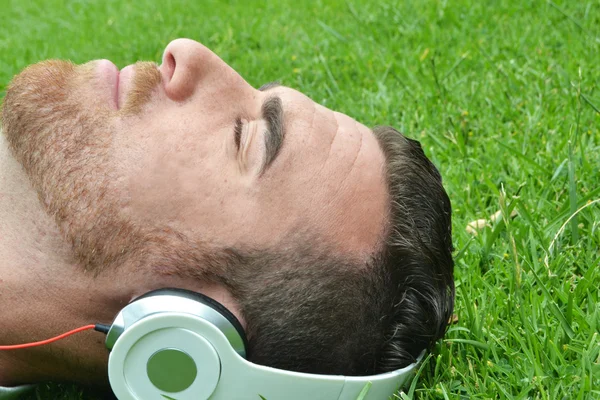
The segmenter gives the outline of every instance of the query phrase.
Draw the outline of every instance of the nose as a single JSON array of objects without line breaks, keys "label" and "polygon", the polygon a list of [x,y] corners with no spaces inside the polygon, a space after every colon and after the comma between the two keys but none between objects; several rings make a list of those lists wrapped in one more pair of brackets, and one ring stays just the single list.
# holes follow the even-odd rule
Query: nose
[{"label": "nose", "polygon": [[163,54],[162,64],[160,68],[165,84],[165,90],[168,97],[175,101],[182,101],[187,99],[192,96],[197,89],[199,81],[216,72],[219,68],[228,67],[224,62],[209,49],[197,42],[189,39],[176,39],[168,44]]}]

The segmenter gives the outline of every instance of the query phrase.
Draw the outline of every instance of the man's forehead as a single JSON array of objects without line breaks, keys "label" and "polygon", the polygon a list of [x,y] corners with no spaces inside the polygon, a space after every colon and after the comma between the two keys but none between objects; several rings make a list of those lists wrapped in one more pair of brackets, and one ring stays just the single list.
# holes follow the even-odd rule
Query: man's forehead
[{"label": "man's forehead", "polygon": [[328,116],[337,124],[340,131],[357,131],[363,134],[371,134],[371,130],[366,126],[355,119],[343,113],[332,110],[316,102],[303,93],[295,89],[281,85],[275,81],[261,86],[260,91],[269,91],[269,93],[276,94],[281,97],[286,108],[285,112],[305,112],[307,108],[314,108],[315,111]]},{"label": "man's forehead", "polygon": [[275,95],[282,99],[290,141],[284,159],[294,158],[296,162],[286,163],[286,168],[279,170],[289,174],[294,170],[306,176],[300,180],[314,186],[310,189],[302,187],[306,194],[295,197],[311,199],[307,203],[320,205],[313,211],[316,222],[313,227],[339,250],[363,256],[374,249],[382,233],[386,214],[387,190],[384,171],[385,157],[374,134],[369,128],[347,115],[330,109],[315,102],[307,96],[297,90],[282,86],[277,86],[265,91],[266,96]]}]

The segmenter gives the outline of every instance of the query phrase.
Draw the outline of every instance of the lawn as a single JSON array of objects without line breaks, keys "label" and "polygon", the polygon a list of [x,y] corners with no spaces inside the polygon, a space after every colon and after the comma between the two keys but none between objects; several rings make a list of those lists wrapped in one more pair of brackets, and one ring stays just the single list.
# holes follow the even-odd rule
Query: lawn
[{"label": "lawn", "polygon": [[[426,153],[440,169],[453,205],[456,295],[455,322],[419,370],[418,377],[397,396],[403,399],[600,399],[600,82],[600,1],[482,1],[470,0],[374,1],[360,0],[205,1],[151,0],[119,1],[0,0],[0,98],[12,76],[28,64],[47,58],[62,58],[80,62],[107,57],[121,67],[140,59],[159,61],[165,45],[176,37],[188,37],[204,42],[255,86],[275,80],[300,90],[323,105],[348,114],[370,126],[389,123],[422,143]],[[30,399],[98,399],[92,391],[66,385],[42,385]]]}]

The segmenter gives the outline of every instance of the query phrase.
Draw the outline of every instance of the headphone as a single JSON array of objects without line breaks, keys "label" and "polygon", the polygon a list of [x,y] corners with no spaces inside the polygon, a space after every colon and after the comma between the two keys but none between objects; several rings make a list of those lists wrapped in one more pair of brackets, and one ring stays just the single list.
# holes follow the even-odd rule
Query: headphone
[{"label": "headphone", "polygon": [[121,310],[110,327],[106,340],[106,347],[110,350],[108,372],[111,388],[119,400],[281,400],[358,400],[373,400],[388,399],[411,376],[416,365],[420,360],[402,369],[382,374],[362,377],[300,373],[273,368],[252,363],[245,359],[248,343],[242,325],[228,309],[213,299],[199,293],[181,289],[168,288],[152,291],[138,298]]}]

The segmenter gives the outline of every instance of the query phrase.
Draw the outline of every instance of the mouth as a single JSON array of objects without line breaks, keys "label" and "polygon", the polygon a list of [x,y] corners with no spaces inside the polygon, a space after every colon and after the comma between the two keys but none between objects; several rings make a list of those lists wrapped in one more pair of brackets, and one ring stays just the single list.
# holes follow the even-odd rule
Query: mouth
[{"label": "mouth", "polygon": [[152,100],[158,89],[159,91],[163,80],[161,72],[157,64],[152,62],[139,62],[127,66],[120,70],[109,60],[99,60],[94,62],[96,79],[100,82],[95,89],[101,92],[101,101],[108,102],[109,108],[124,115],[139,112],[141,108]]},{"label": "mouth", "polygon": [[120,110],[125,104],[127,98],[127,94],[130,88],[135,71],[135,65],[128,65],[119,71],[118,67],[115,64],[108,60],[99,60],[97,63],[98,73],[100,74],[101,82],[106,82],[111,94],[109,102],[113,110]]}]

